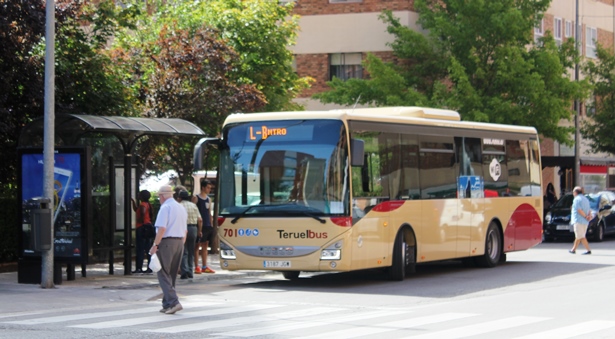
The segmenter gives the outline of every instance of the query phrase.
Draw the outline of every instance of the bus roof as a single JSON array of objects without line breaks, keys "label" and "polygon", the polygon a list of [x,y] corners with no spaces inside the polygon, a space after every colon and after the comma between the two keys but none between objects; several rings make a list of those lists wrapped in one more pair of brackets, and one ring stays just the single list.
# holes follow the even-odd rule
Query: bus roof
[{"label": "bus roof", "polygon": [[226,119],[224,125],[238,123],[259,121],[311,119],[327,119],[384,122],[387,123],[419,125],[471,129],[503,131],[537,135],[536,129],[532,127],[486,123],[465,121],[461,121],[458,112],[450,110],[418,107],[380,107],[378,108],[355,108],[340,109],[325,111],[299,111],[252,113],[247,114],[241,113],[230,114]]}]

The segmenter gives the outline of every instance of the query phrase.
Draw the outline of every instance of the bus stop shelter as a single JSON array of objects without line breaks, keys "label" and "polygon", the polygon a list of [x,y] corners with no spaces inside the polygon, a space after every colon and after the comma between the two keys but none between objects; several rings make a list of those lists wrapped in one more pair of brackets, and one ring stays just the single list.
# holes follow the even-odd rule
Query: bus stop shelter
[{"label": "bus stop shelter", "polygon": [[[135,156],[133,153],[140,138],[147,136],[163,136],[202,137],[206,134],[197,126],[190,122],[180,119],[152,118],[108,116],[99,116],[72,114],[56,114],[55,119],[55,137],[54,148],[88,145],[89,148],[93,148],[91,159],[87,159],[92,167],[99,166],[99,162],[104,161],[105,151],[121,153],[123,160],[124,194],[123,198],[124,270],[125,275],[131,274],[132,248],[132,219],[131,198],[133,194],[133,180],[139,179],[132,177],[132,167]],[[40,118],[33,121],[24,128],[20,136],[19,143],[19,149],[33,149],[42,148],[44,132],[44,119]],[[105,149],[97,146],[103,138],[116,139],[115,144],[119,143],[122,147],[109,146]],[[83,265],[83,273],[85,276],[85,265]],[[112,267],[109,274],[113,274]]]}]

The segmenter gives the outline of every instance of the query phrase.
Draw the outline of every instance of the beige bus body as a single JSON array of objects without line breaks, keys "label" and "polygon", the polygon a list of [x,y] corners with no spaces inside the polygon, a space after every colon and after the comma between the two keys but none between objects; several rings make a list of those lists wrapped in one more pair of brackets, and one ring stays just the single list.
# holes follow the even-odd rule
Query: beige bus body
[{"label": "beige bus body", "polygon": [[[539,157],[532,161],[506,163],[509,174],[531,177],[532,185],[517,189],[518,195],[472,191],[472,197],[457,197],[442,199],[419,199],[406,196],[384,199],[356,196],[349,186],[352,207],[361,217],[350,225],[333,217],[323,217],[324,223],[310,217],[257,216],[245,215],[231,222],[232,216],[219,219],[219,235],[221,242],[221,265],[226,270],[260,270],[267,269],[285,272],[286,278],[296,278],[299,271],[348,271],[375,268],[387,268],[392,279],[398,280],[413,270],[415,264],[451,259],[462,259],[483,266],[491,267],[505,260],[505,253],[527,249],[541,243],[542,219],[542,205]],[[458,114],[453,111],[414,107],[387,107],[389,108],[353,109],[328,111],[233,114],[226,119],[224,127],[247,123],[264,123],[287,120],[338,120],[342,122],[349,141],[352,136],[351,124],[385,124],[418,129],[426,135],[439,133],[443,130],[473,132],[485,143],[495,135],[516,135],[528,140],[525,157],[534,159],[539,151],[537,133],[535,128],[460,121]],[[402,169],[377,179],[382,186],[399,185],[400,176],[419,176],[411,169]],[[250,189],[258,193],[259,187],[250,185]],[[438,172],[426,172],[435,177],[439,176]]]}]

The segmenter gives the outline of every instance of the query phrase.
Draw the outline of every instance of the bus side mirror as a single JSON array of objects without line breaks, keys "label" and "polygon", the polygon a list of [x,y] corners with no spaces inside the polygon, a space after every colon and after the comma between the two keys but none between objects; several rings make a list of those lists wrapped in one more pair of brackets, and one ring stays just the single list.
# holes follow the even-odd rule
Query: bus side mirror
[{"label": "bus side mirror", "polygon": [[351,150],[351,166],[364,166],[364,141],[359,139],[351,139],[351,144],[350,142]]},{"label": "bus side mirror", "polygon": [[207,151],[208,145],[219,145],[221,142],[221,140],[217,138],[201,138],[197,143],[194,148],[193,155],[193,163],[195,172],[202,169],[203,165],[203,158]]}]

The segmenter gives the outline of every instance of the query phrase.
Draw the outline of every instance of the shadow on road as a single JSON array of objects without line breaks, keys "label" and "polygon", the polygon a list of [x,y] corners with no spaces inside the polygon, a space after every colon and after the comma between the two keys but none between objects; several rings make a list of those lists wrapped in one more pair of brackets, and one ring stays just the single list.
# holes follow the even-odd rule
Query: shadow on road
[{"label": "shadow on road", "polygon": [[[566,275],[589,271],[612,266],[605,264],[545,261],[517,261],[507,262],[494,268],[487,268],[466,267],[459,261],[451,260],[440,262],[418,265],[416,273],[409,276],[403,281],[388,281],[385,270],[368,270],[351,272],[316,274],[302,273],[299,279],[293,280],[272,280],[247,283],[242,285],[256,288],[295,291],[302,291],[340,293],[340,292],[361,294],[410,296],[440,298],[449,298],[494,289],[502,288],[531,283]],[[571,244],[547,244],[548,249],[557,246],[557,250],[565,251]],[[473,281],[472,285],[466,282]]]}]

